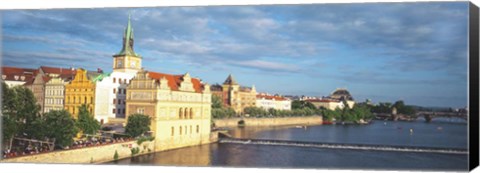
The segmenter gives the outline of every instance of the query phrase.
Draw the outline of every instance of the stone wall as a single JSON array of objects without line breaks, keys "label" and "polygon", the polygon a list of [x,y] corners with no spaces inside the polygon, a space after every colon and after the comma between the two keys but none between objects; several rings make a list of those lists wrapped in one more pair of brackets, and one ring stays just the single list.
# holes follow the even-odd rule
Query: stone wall
[{"label": "stone wall", "polygon": [[118,159],[127,158],[132,156],[131,148],[139,148],[139,152],[137,155],[150,153],[154,151],[154,141],[146,141],[138,145],[136,140],[127,142],[113,144],[102,146],[84,148],[67,150],[54,151],[54,152],[23,156],[1,160],[0,162],[25,163],[100,163],[105,162],[112,161],[116,150],[118,154]]},{"label": "stone wall", "polygon": [[270,126],[291,125],[316,125],[321,124],[323,123],[322,118],[321,116],[310,116],[308,117],[294,117],[272,118],[240,118],[218,119],[214,119],[215,126],[218,127],[227,127],[238,126],[238,122],[242,120],[244,121],[246,126]]}]

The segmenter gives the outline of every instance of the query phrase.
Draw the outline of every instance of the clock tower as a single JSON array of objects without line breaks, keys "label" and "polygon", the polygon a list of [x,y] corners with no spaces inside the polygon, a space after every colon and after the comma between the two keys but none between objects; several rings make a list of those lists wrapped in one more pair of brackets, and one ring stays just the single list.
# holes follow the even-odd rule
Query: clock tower
[{"label": "clock tower", "polygon": [[133,30],[131,26],[130,15],[129,16],[128,23],[126,28],[125,31],[123,39],[123,46],[120,52],[114,55],[113,56],[113,71],[116,72],[122,72],[135,73],[139,71],[142,67],[141,65],[142,61],[142,57],[139,54],[135,53],[133,47],[134,43],[133,34]]}]

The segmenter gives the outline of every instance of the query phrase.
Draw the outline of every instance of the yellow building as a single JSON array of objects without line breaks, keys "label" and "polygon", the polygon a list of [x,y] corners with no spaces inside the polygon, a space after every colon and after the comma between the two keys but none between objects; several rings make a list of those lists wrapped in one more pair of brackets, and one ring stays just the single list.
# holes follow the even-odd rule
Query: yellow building
[{"label": "yellow building", "polygon": [[193,78],[187,73],[184,75],[173,75],[140,70],[132,80],[127,89],[127,99],[126,106],[127,116],[137,113],[148,115],[152,118],[151,129],[155,138],[155,150],[160,151],[164,150],[208,143],[210,142],[211,112],[211,97],[209,85],[201,84],[199,79]]},{"label": "yellow building", "polygon": [[78,112],[79,108],[82,104],[86,104],[88,107],[90,112],[93,114],[94,107],[95,105],[94,101],[95,91],[95,78],[101,74],[94,72],[90,72],[84,69],[78,68],[74,78],[69,84],[65,85],[65,109],[69,112],[76,118],[78,117]]},{"label": "yellow building", "polygon": [[250,87],[244,87],[239,85],[236,81],[232,75],[229,75],[223,84],[224,85],[212,85],[212,94],[213,94],[221,98],[224,106],[230,107],[234,109],[236,113],[242,113],[246,107],[256,107],[256,97],[257,93],[254,86]]}]

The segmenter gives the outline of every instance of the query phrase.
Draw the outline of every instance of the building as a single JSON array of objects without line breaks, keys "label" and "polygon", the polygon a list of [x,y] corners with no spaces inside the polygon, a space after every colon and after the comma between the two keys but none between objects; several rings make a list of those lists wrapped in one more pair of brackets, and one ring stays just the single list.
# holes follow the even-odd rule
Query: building
[{"label": "building", "polygon": [[138,113],[150,116],[152,119],[150,127],[155,138],[155,150],[157,151],[207,143],[210,143],[211,103],[211,96],[209,84],[202,84],[199,79],[191,77],[189,73],[181,75],[176,75],[154,72],[143,70],[141,64],[142,58],[133,51],[133,31],[129,21],[124,38],[123,47],[119,54],[114,55],[114,72],[137,72],[130,82],[123,77],[122,84],[127,83],[127,88],[120,93],[126,92],[126,98],[125,113],[127,121],[130,115]]},{"label": "building", "polygon": [[348,90],[344,88],[338,88],[334,91],[333,91],[329,97],[330,98],[335,100],[344,101],[347,103],[350,108],[354,108],[353,107],[355,103],[355,102],[353,98]]},{"label": "building", "polygon": [[11,87],[20,86],[24,85],[27,81],[29,81],[35,77],[36,73],[39,71],[35,69],[25,68],[10,67],[2,66],[1,70],[2,76],[2,81],[6,83],[7,86]]},{"label": "building", "polygon": [[50,81],[49,79],[49,81],[45,83],[45,94],[44,109],[44,113],[46,113],[52,110],[60,110],[64,109],[65,99],[65,85],[66,85],[72,80],[75,75],[76,71],[72,70],[67,70],[69,71],[62,74],[49,74]]},{"label": "building", "polygon": [[95,101],[96,105],[95,110],[95,118],[102,123],[106,122],[110,122],[110,120],[117,119],[123,122],[126,116],[126,93],[127,87],[131,80],[142,67],[142,57],[138,54],[134,52],[133,45],[134,41],[132,28],[130,18],[129,18],[122,42],[122,49],[117,54],[113,55],[113,72],[103,74],[96,83]]},{"label": "building", "polygon": [[291,100],[288,99],[284,97],[266,94],[265,93],[261,93],[256,95],[256,106],[259,107],[263,108],[266,110],[272,109],[281,110],[291,110]]},{"label": "building", "polygon": [[211,97],[209,85],[201,84],[199,79],[191,78],[189,74],[181,75],[173,75],[154,72],[142,71],[138,72],[129,85],[127,91],[127,100],[126,104],[127,116],[137,113],[148,115],[152,117],[151,129],[154,132],[156,149],[157,151],[168,149],[201,144],[209,142],[211,117]]},{"label": "building", "polygon": [[339,100],[324,98],[320,99],[310,99],[304,100],[311,103],[318,109],[323,108],[331,110],[334,110],[338,108],[341,109],[343,109],[345,106],[343,102]]},{"label": "building", "polygon": [[[45,108],[45,104],[52,105],[57,105],[61,103],[55,103],[55,100],[49,100],[53,98],[49,99],[47,104],[46,96],[47,92],[49,96],[53,96],[57,98],[57,102],[59,98],[55,96],[57,94],[52,94],[53,91],[49,90],[49,91],[46,90],[46,85],[53,77],[57,76],[65,78],[69,78],[73,77],[74,73],[75,72],[70,69],[66,68],[58,68],[54,67],[40,66],[36,71],[34,78],[32,78],[25,83],[24,86],[31,90],[33,93],[38,105],[40,106],[40,112],[42,113],[46,112],[44,106]],[[58,89],[54,89],[51,87],[48,88],[51,89],[58,91]],[[58,93],[56,93],[62,95],[64,94]]]},{"label": "building", "polygon": [[224,106],[233,108],[236,113],[242,113],[246,107],[256,107],[256,97],[257,93],[255,87],[256,86],[248,87],[244,87],[239,85],[236,81],[232,75],[229,75],[223,84],[224,85],[214,85],[211,87],[213,95],[220,97],[224,105]]},{"label": "building", "polygon": [[320,98],[313,98],[305,99],[305,101],[309,102],[316,106],[317,108],[321,108],[322,107],[331,110],[335,110],[336,108],[343,109],[347,104],[349,108],[353,108],[355,104],[355,102],[349,91],[343,88],[337,88],[336,90],[332,92],[329,96]]},{"label": "building", "polygon": [[79,108],[82,104],[86,104],[89,112],[93,114],[95,109],[95,82],[100,75],[101,78],[101,73],[89,71],[84,69],[80,68],[76,70],[74,78],[71,82],[65,85],[65,102],[64,107],[74,118],[78,117]]}]

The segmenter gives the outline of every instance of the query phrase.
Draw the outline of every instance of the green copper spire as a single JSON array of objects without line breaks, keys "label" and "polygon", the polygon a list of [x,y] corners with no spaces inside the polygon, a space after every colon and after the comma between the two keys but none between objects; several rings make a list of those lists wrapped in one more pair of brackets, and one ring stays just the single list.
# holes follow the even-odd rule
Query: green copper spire
[{"label": "green copper spire", "polygon": [[136,54],[134,51],[133,47],[134,41],[133,34],[133,30],[131,26],[131,18],[129,13],[129,17],[127,27],[126,27],[124,36],[123,41],[123,46],[121,51],[115,55],[113,56],[133,56],[140,57],[140,55]]}]

